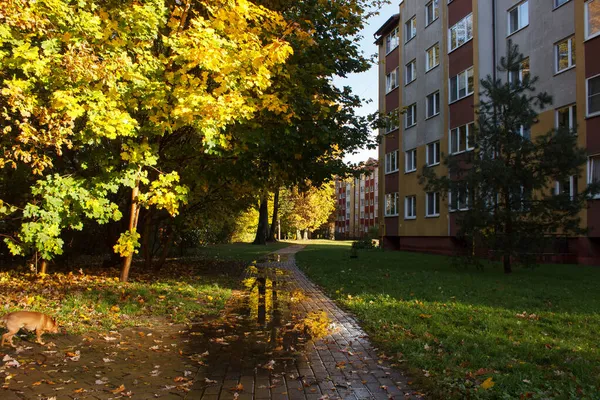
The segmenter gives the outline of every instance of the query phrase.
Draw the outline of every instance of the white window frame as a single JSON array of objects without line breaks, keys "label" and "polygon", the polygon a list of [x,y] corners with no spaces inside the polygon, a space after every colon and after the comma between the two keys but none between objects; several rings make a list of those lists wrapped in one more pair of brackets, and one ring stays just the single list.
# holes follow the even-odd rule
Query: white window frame
[{"label": "white window frame", "polygon": [[386,135],[398,129],[399,127],[399,121],[397,120],[398,114],[398,110],[396,109],[387,114],[388,120],[386,124],[385,131]]},{"label": "white window frame", "polygon": [[554,0],[554,9],[558,8],[565,4],[569,2],[571,0]]},{"label": "white window frame", "polygon": [[[440,114],[440,101],[441,99],[439,90],[433,93],[432,93],[426,97],[426,119],[432,118]],[[430,107],[430,103],[429,99],[433,96],[433,108],[434,108],[433,112],[431,112]],[[435,99],[437,96],[437,107]]]},{"label": "white window frame", "polygon": [[[473,122],[451,129],[449,135],[449,154],[454,155],[459,154],[470,151],[474,150],[473,141],[469,139],[471,136],[471,132],[474,128],[474,122]],[[466,137],[467,143],[465,146],[465,150],[460,150],[460,128],[464,128],[462,127],[466,127]],[[456,147],[458,151],[454,152],[452,151],[453,137],[453,131],[457,131],[457,135],[456,135],[458,143]]]},{"label": "white window frame", "polygon": [[[427,27],[437,20],[439,17],[439,0],[432,0],[425,5],[425,27]],[[430,7],[433,12],[433,18],[431,18],[430,11]]]},{"label": "white window frame", "polygon": [[[384,215],[387,217],[391,217],[398,216],[398,192],[393,192],[391,193],[386,193],[385,195],[385,199],[384,208],[385,206]],[[393,205],[392,210],[388,210],[388,198],[391,200]],[[393,211],[394,212],[389,212],[389,211]]]},{"label": "white window frame", "polygon": [[388,174],[396,172],[399,170],[398,153],[398,149],[393,151],[385,154],[385,174]]},{"label": "white window frame", "polygon": [[[472,40],[473,36],[473,17],[472,13],[465,17],[449,28],[448,39],[448,54],[460,47]],[[452,35],[453,29],[457,33],[455,34],[456,42],[453,48]],[[460,38],[458,35],[461,28],[465,33],[461,32]]]},{"label": "white window frame", "polygon": [[[516,5],[507,11],[507,36],[510,36],[519,31],[525,28],[529,25],[529,13],[528,0],[526,0]],[[518,13],[517,22],[517,28],[513,31],[511,31],[511,14],[514,10]],[[523,7],[527,8],[527,20],[524,22],[523,13]]]},{"label": "white window frame", "polygon": [[[457,191],[450,191],[448,194],[448,204],[450,212],[463,211],[469,210],[469,203],[470,201],[468,188],[464,188],[464,203],[461,203],[460,198],[461,200],[461,193]],[[456,208],[454,205],[454,201],[456,197]]]},{"label": "white window frame", "polygon": [[398,67],[392,71],[388,74],[386,74],[386,94],[390,93],[391,92],[399,86],[398,77],[399,79],[399,69]]},{"label": "white window frame", "polygon": [[[410,196],[405,196],[404,209],[404,219],[407,220],[412,220],[416,219],[416,198],[415,194]],[[409,211],[413,211],[410,214]]]},{"label": "white window frame", "polygon": [[415,148],[416,149],[412,149],[405,152],[405,173],[409,173],[414,172],[417,170],[417,149]]},{"label": "white window frame", "polygon": [[[449,85],[449,104],[459,101],[473,94],[474,92],[474,67],[472,66],[454,76],[450,78]],[[452,80],[456,78],[457,79],[456,90],[456,99],[452,99]],[[465,96],[460,97],[461,80],[462,78],[465,86],[466,92]],[[471,75],[472,85],[471,90],[469,93],[469,74]]]},{"label": "white window frame", "polygon": [[577,113],[576,108],[577,108],[576,104],[571,104],[555,109],[555,128],[559,130],[559,111],[567,109],[569,120],[568,127],[570,131],[576,134],[577,132]]},{"label": "white window frame", "polygon": [[[560,73],[576,67],[574,46],[575,42],[575,37],[571,36],[560,41],[554,44],[554,50],[555,73]],[[559,63],[559,45],[567,41],[568,51],[568,66],[560,70]]]},{"label": "white window frame", "polygon": [[[440,141],[436,141],[434,142],[428,143],[426,147],[426,165],[430,167],[431,166],[439,165],[440,164],[441,152]],[[434,160],[430,160],[430,148],[433,147],[433,150]]]},{"label": "white window frame", "polygon": [[385,44],[386,48],[386,56],[399,46],[399,29],[397,26],[390,34],[386,36]]},{"label": "white window frame", "polygon": [[[425,58],[426,62],[426,66],[425,71],[428,72],[439,65],[439,41],[432,46],[426,50],[426,56]],[[436,62],[435,65],[430,65],[429,56],[430,51],[432,51],[434,55],[434,60],[437,60],[437,64]]]},{"label": "white window frame", "polygon": [[[439,193],[437,192],[426,192],[425,200],[425,216],[428,218],[435,217],[439,217],[440,213],[439,207],[440,203],[439,198]],[[432,214],[429,213],[429,199],[431,193],[433,196],[433,201],[434,209]]]},{"label": "white window frame", "polygon": [[406,64],[405,67],[405,85],[407,85],[411,83],[416,80],[417,76],[416,61],[416,59],[413,59],[413,60]]},{"label": "white window frame", "polygon": [[415,37],[416,37],[417,31],[416,22],[416,15],[411,18],[405,23],[405,43],[409,42],[411,40]]},{"label": "white window frame", "polygon": [[[416,125],[417,123],[417,106],[415,102],[407,107],[407,111],[406,111],[404,120],[405,122],[404,127],[405,125],[405,130]],[[411,116],[412,122],[409,126],[409,115]]]},{"label": "white window frame", "polygon": [[[577,178],[574,174],[569,177],[569,196],[571,200],[573,200],[577,192],[577,188],[576,186],[577,182]],[[561,182],[557,181],[555,181],[554,194],[557,195],[561,194]]]},{"label": "white window frame", "polygon": [[[590,112],[590,107],[589,96],[590,98],[589,89],[589,82],[593,79],[600,79],[600,74],[599,74],[586,79],[586,116],[588,117],[592,117],[600,115],[600,109],[591,113]],[[600,96],[600,93],[596,93],[598,94],[594,94],[594,96]]]},{"label": "white window frame", "polygon": [[589,4],[593,3],[594,2],[600,2],[600,0],[590,0],[585,2],[584,9],[585,19],[584,17],[585,27],[585,40],[588,40],[600,35],[600,29],[596,32],[590,35],[589,30],[590,29],[589,22]]},{"label": "white window frame", "polygon": [[[528,76],[531,72],[531,62],[529,57],[525,57],[521,63],[519,68],[518,75],[519,82],[522,82],[525,76],[523,66],[527,63],[528,67],[529,65]],[[514,83],[513,72],[516,72],[514,71],[508,71],[508,83],[512,84]]]}]

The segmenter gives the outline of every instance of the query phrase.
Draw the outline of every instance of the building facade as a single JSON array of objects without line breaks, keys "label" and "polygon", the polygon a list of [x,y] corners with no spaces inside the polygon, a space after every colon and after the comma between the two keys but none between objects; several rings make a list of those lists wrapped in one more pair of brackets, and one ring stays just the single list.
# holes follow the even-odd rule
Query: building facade
[{"label": "building facade", "polygon": [[[509,40],[518,45],[525,58],[519,75],[529,73],[540,78],[535,88],[540,92],[545,91],[553,97],[553,105],[541,111],[536,125],[522,131],[522,135],[533,136],[547,132],[554,127],[565,125],[576,131],[579,146],[587,148],[588,166],[567,182],[557,183],[557,190],[581,191],[588,182],[600,180],[600,35],[600,0],[405,0],[399,3],[399,12],[391,17],[375,34],[379,52],[379,111],[396,116],[399,110],[405,110],[396,121],[381,130],[380,160],[385,160],[380,172],[380,230],[386,247],[451,254],[456,246],[456,215],[463,208],[452,202],[452,207],[437,193],[426,193],[418,182],[418,175],[423,166],[436,169],[439,176],[448,172],[440,161],[443,154],[456,155],[474,150],[468,138],[475,125],[475,105],[479,103],[480,80],[490,76],[503,80],[520,79],[517,75],[502,74],[495,69],[500,59],[506,53]],[[581,215],[583,226],[589,229],[587,237],[569,239],[568,250],[580,263],[596,263],[600,261],[600,199],[591,199]]]},{"label": "building facade", "polygon": [[364,167],[366,172],[357,178],[352,178],[344,180],[338,179],[335,185],[337,205],[337,215],[335,227],[336,238],[343,239],[351,239],[364,237],[371,230],[379,226],[378,210],[380,209],[378,204],[379,200],[379,169],[377,160],[369,158]]}]

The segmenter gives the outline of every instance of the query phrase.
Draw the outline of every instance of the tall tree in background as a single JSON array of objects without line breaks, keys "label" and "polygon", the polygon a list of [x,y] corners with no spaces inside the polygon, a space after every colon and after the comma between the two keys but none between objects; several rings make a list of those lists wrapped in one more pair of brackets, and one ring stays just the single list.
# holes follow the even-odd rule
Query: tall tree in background
[{"label": "tall tree in background", "polygon": [[478,126],[474,131],[462,132],[461,140],[475,150],[459,155],[445,157],[444,161],[449,168],[449,176],[437,176],[432,168],[423,167],[421,181],[427,191],[436,191],[449,198],[451,209],[461,210],[457,217],[461,236],[475,249],[493,252],[502,257],[505,274],[512,272],[512,258],[520,259],[541,252],[557,234],[564,236],[582,234],[579,214],[588,197],[598,189],[595,185],[587,186],[576,184],[586,160],[585,150],[577,147],[577,136],[566,127],[531,138],[530,129],[537,121],[537,111],[551,104],[551,97],[545,93],[535,93],[536,77],[531,77],[522,67],[525,60],[515,44],[509,43],[507,55],[501,59],[498,69],[508,80],[494,80],[489,76],[481,82],[481,101],[477,108]]},{"label": "tall tree in background", "polygon": [[283,230],[287,232],[297,232],[296,239],[308,239],[310,234],[328,222],[331,216],[335,211],[336,204],[335,193],[335,186],[334,182],[329,182],[318,187],[307,184],[303,188],[295,187],[283,192],[281,197],[281,217]]}]

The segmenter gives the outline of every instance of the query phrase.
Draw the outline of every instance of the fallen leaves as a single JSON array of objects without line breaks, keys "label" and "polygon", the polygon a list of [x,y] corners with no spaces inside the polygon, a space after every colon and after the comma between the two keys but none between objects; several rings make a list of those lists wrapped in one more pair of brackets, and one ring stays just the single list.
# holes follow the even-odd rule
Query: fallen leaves
[{"label": "fallen leaves", "polygon": [[495,382],[493,382],[493,378],[492,377],[488,377],[480,386],[480,387],[486,390],[490,389],[491,388],[495,385]]}]

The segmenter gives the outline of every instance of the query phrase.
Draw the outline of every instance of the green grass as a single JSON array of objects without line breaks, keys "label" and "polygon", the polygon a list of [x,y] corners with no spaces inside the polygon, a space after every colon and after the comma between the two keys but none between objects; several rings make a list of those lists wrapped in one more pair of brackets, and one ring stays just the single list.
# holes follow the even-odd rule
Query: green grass
[{"label": "green grass", "polygon": [[250,243],[239,243],[212,245],[194,250],[194,255],[201,257],[218,259],[221,260],[237,260],[249,262],[259,259],[272,252],[282,248],[288,247],[290,243],[280,242],[273,243],[269,243],[266,245],[254,245]]},{"label": "green grass", "polygon": [[[359,251],[357,259],[350,259],[350,242],[321,242],[309,246],[296,256],[301,268],[343,306],[355,314],[378,347],[392,357],[394,363],[410,372],[417,386],[425,388],[434,398],[453,399],[475,398],[494,399],[600,399],[600,268],[574,265],[541,265],[533,269],[517,268],[512,275],[504,275],[499,264],[491,264],[482,271],[471,268],[457,268],[449,257],[403,252]],[[495,385],[485,390],[480,384],[490,377]]]}]

